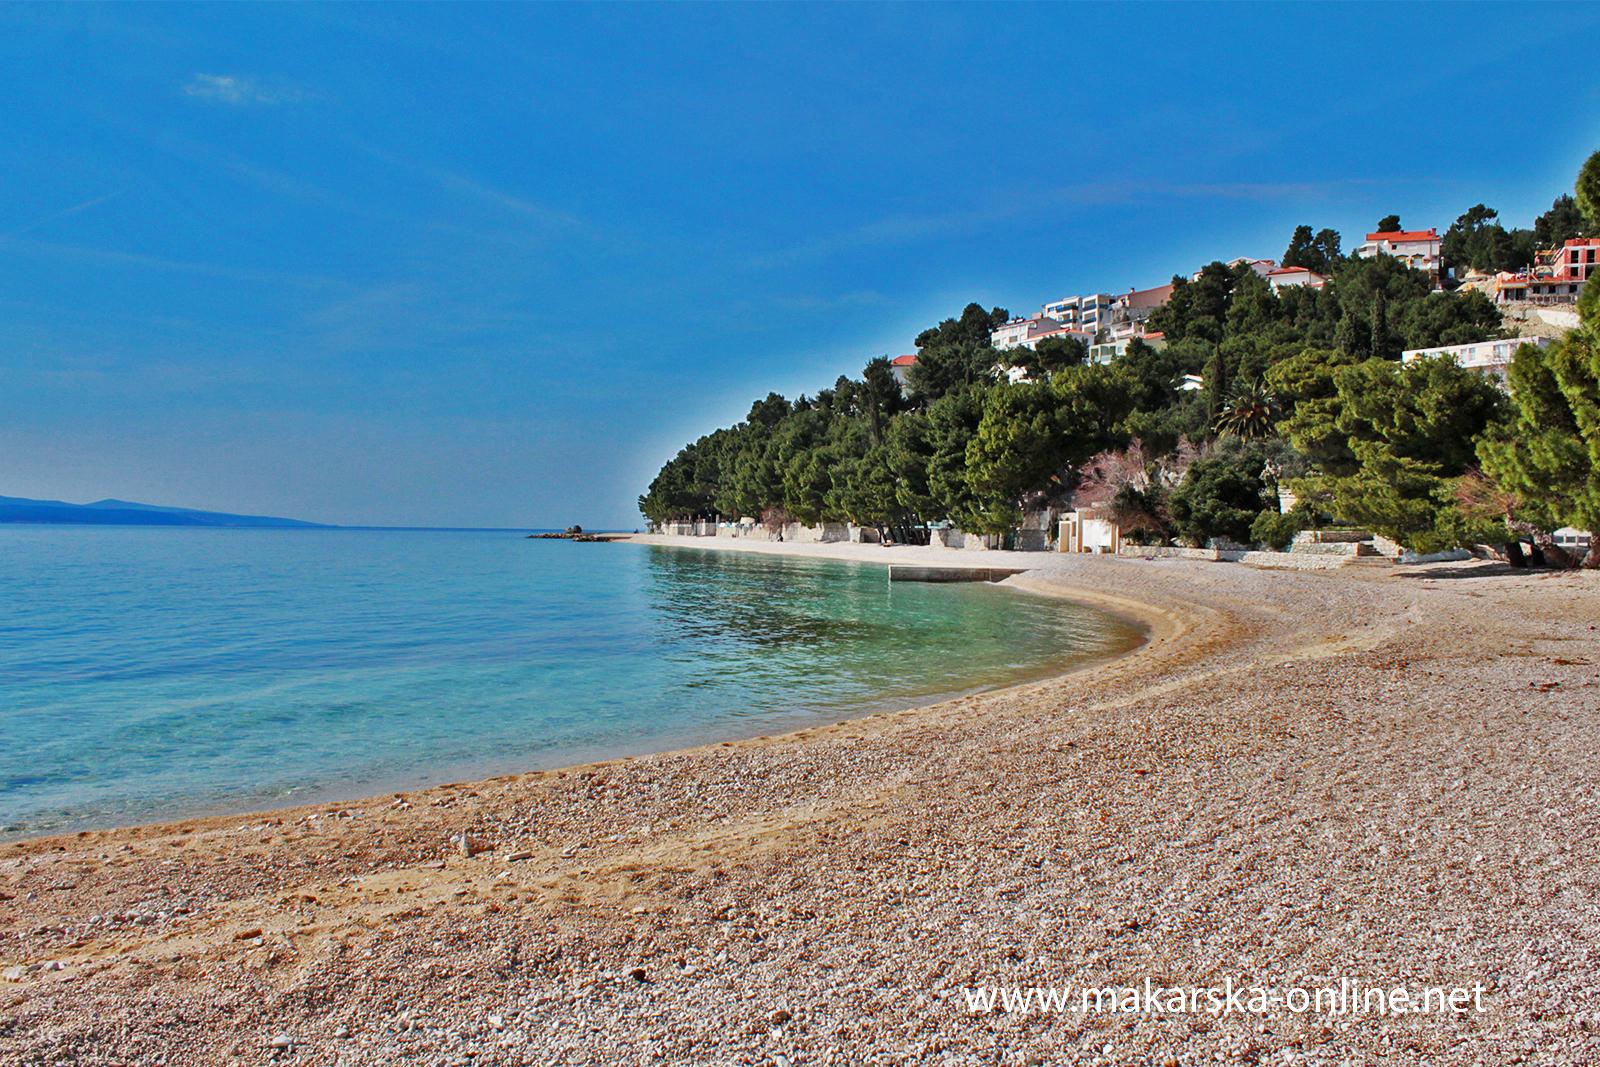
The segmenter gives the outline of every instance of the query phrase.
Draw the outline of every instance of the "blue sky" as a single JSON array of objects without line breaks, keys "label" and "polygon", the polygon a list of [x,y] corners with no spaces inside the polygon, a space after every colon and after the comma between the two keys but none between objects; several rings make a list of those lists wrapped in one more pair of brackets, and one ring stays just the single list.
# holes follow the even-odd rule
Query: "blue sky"
[{"label": "blue sky", "polygon": [[1280,254],[1295,223],[1339,228],[1348,248],[1383,213],[1441,228],[1480,199],[1519,225],[1549,205],[1600,141],[1600,7],[1547,5],[1109,6],[83,6],[0,7],[0,495],[87,500],[105,496],[352,523],[636,526],[635,497],[684,440],[736,419],[765,391],[812,392],[877,355],[908,351],[915,332],[975,300],[1025,311],[1062,294],[1157,284],[1213,258]]}]

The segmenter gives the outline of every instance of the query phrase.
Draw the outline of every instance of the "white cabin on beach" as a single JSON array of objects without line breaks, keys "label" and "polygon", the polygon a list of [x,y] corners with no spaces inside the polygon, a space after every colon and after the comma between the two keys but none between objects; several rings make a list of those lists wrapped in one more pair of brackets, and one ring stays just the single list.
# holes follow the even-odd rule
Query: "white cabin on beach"
[{"label": "white cabin on beach", "polygon": [[1064,553],[1117,554],[1121,547],[1121,528],[1108,517],[1095,508],[1076,510],[1062,517],[1059,524],[1059,550]]}]

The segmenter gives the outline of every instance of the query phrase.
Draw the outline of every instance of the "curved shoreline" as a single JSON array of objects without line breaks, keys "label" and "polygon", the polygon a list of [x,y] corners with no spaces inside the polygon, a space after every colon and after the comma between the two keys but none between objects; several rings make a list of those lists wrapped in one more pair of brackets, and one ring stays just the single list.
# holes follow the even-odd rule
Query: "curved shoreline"
[{"label": "curved shoreline", "polygon": [[[1051,558],[1012,583],[1146,613],[1152,638],[1133,653],[1041,681],[787,734],[439,787],[364,801],[0,845],[0,965],[23,971],[0,991],[0,1050],[92,1063],[165,1052],[199,1064],[260,1056],[274,1035],[288,1035],[296,1055],[358,1064],[444,1058],[470,1045],[479,1063],[697,1061],[785,1055],[794,1063],[913,1057],[935,1047],[963,1063],[997,1062],[1019,1052],[1050,1062],[1116,1053],[1116,1062],[1254,1052],[1376,1059],[1402,1034],[1417,1060],[1502,1063],[1530,1048],[1579,1050],[1590,1036],[1571,1022],[1600,968],[1584,951],[1600,928],[1563,901],[1600,890],[1600,810],[1573,802],[1600,776],[1600,724],[1589,703],[1599,681],[1588,656],[1600,587],[1591,575],[1503,576],[1479,566],[1308,575],[1200,562]],[[991,980],[1037,985],[1144,974],[1185,981],[1349,974],[1464,980],[1493,973],[1493,1014],[1395,1030],[1381,1020],[1328,1029],[1317,1018],[1176,1020],[974,1016],[960,1007],[960,989]]]},{"label": "curved shoreline", "polygon": [[[1003,681],[978,683],[970,687],[931,692],[853,709],[842,706],[833,710],[845,716],[835,720],[824,714],[814,723],[795,723],[789,713],[762,725],[725,733],[709,728],[693,739],[630,751],[623,745],[594,746],[572,753],[572,758],[555,755],[548,761],[503,769],[459,767],[442,775],[403,776],[363,781],[346,790],[337,786],[305,788],[305,794],[276,803],[266,796],[221,803],[186,814],[100,826],[81,826],[35,833],[0,834],[0,858],[7,846],[35,844],[126,832],[192,831],[232,820],[255,820],[296,815],[331,807],[349,809],[394,797],[561,772],[572,772],[658,755],[693,752],[754,741],[765,742],[825,726],[908,712],[974,696],[993,694],[1060,678],[1136,653],[1149,644],[1156,624],[1167,619],[1166,613],[1149,606],[1103,596],[1092,590],[1068,591],[1054,584],[1018,581],[1026,576],[1020,574],[997,585],[1036,595],[1068,600],[1102,612],[1140,634],[1139,639],[1111,652],[1080,654],[1078,663],[1045,662]],[[879,558],[822,556],[806,552],[804,545],[773,544],[763,554],[888,566],[893,561]],[[686,550],[741,549],[739,544],[706,545],[653,540],[636,535],[611,538]],[[965,557],[946,565],[967,566]]]}]

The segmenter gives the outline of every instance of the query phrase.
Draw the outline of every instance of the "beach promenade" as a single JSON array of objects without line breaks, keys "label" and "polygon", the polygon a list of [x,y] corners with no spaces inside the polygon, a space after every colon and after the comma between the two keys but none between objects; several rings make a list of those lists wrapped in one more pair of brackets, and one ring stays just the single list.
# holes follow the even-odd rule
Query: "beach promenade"
[{"label": "beach promenade", "polygon": [[[1058,678],[786,735],[292,810],[0,845],[0,1063],[614,1064],[1590,1064],[1600,1046],[1600,574],[1518,572],[1480,563],[1289,572],[1193,561],[642,538],[691,548],[1032,569],[1006,583],[1095,603],[1143,622],[1151,640],[1136,652]],[[1037,1010],[982,1002],[995,989],[1259,986],[1279,991],[1359,987],[1476,989],[1467,1009],[1396,1014],[1270,1010]]]}]

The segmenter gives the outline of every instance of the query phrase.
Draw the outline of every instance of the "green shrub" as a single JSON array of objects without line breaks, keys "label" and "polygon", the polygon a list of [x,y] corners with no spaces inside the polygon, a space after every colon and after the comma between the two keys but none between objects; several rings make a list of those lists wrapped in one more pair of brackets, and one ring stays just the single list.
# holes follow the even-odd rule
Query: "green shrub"
[{"label": "green shrub", "polygon": [[1269,510],[1262,511],[1251,524],[1250,537],[1253,542],[1276,551],[1283,551],[1291,544],[1295,535],[1308,526],[1311,516],[1303,510],[1297,508],[1287,513],[1281,513]]},{"label": "green shrub", "polygon": [[1252,539],[1252,524],[1263,511],[1275,509],[1275,494],[1264,479],[1265,454],[1259,444],[1235,444],[1218,448],[1215,453],[1194,463],[1187,472],[1183,483],[1171,494],[1170,511],[1174,527],[1179,536],[1193,545],[1204,546],[1211,540],[1220,538],[1246,544]]}]

